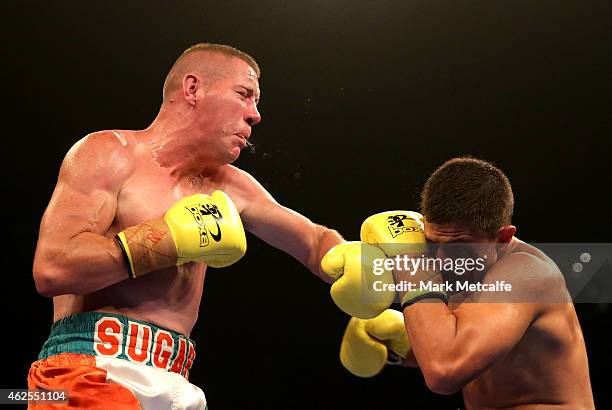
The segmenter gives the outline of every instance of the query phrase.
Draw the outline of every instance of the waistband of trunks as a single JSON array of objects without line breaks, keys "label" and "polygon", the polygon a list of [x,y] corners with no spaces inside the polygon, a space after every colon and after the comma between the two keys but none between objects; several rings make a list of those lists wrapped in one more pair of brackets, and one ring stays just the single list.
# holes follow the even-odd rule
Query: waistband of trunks
[{"label": "waistband of trunks", "polygon": [[55,322],[52,326],[50,336],[44,344],[38,358],[40,360],[63,353],[74,353],[123,359],[177,373],[187,377],[188,371],[192,366],[195,358],[195,343],[184,335],[149,323],[117,314],[98,312],[82,312],[65,317]]}]

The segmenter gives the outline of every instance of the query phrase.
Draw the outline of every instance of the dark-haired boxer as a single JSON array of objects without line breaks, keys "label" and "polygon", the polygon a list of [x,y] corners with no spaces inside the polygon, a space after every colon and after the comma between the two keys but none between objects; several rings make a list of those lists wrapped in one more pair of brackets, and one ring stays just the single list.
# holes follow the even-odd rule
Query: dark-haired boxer
[{"label": "dark-haired boxer", "polygon": [[[320,259],[329,248],[342,241],[340,235],[280,205],[251,175],[231,165],[250,139],[252,127],[262,120],[257,105],[259,98],[259,69],[252,57],[227,45],[199,44],[186,50],[176,61],[164,82],[162,107],[152,124],[144,130],[111,130],[92,133],[73,145],[64,159],[52,198],[42,220],[33,269],[37,290],[43,295],[54,298],[54,322],[51,334],[28,375],[29,389],[67,390],[70,399],[66,406],[74,408],[132,409],[141,408],[201,409],[207,405],[203,392],[186,380],[195,356],[195,344],[188,338],[198,316],[207,266],[225,267],[239,260],[247,249],[243,228],[296,258],[325,281],[332,280],[320,271]],[[29,404],[34,408],[44,408],[45,404]]]},{"label": "dark-haired boxer", "polygon": [[[406,366],[419,366],[429,389],[442,395],[462,391],[466,409],[557,409],[578,410],[594,408],[585,345],[581,329],[562,274],[554,262],[541,251],[515,237],[516,228],[511,224],[514,200],[509,180],[503,172],[488,162],[471,158],[456,158],[443,163],[428,179],[421,194],[421,210],[424,216],[422,238],[416,237],[418,218],[406,211],[385,212],[368,218],[364,226],[372,234],[362,239],[382,247],[427,241],[432,249],[430,261],[453,261],[482,258],[482,269],[460,272],[443,269],[439,272],[423,269],[395,269],[394,273],[403,313],[387,310],[375,318],[351,318],[341,346],[341,361],[348,370],[361,377],[370,377],[381,371],[390,356]],[[418,260],[423,255],[409,250],[409,255]],[[398,229],[398,221],[406,221],[411,223]],[[409,241],[401,239],[412,235]]]}]

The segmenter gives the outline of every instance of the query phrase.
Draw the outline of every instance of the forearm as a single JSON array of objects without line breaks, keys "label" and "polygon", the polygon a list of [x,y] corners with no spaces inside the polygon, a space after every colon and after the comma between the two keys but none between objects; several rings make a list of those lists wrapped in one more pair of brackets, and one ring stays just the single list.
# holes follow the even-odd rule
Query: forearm
[{"label": "forearm", "polygon": [[129,273],[125,258],[115,239],[88,232],[83,232],[67,240],[60,241],[46,240],[38,246],[35,257],[33,271],[37,289],[42,294],[49,297],[64,294],[88,294],[129,278]]},{"label": "forearm", "polygon": [[[404,309],[404,319],[414,355],[425,377],[426,382],[430,389],[438,393],[447,394],[458,390],[474,376],[469,363],[464,363],[462,353],[467,352],[468,340],[461,341],[462,333],[458,327],[458,319],[446,305],[440,301],[433,299],[418,302]],[[464,348],[460,347],[465,344]]]},{"label": "forearm", "polygon": [[312,248],[314,249],[306,264],[309,270],[319,277],[324,281],[331,284],[334,280],[322,271],[321,266],[321,261],[327,252],[334,246],[345,241],[340,234],[336,231],[320,225],[316,225],[317,233]]},{"label": "forearm", "polygon": [[404,319],[409,337],[411,341],[415,355],[421,359],[425,359],[438,361],[446,355],[455,341],[457,334],[457,322],[456,318],[446,304],[434,299],[428,299],[414,304],[404,309]]}]

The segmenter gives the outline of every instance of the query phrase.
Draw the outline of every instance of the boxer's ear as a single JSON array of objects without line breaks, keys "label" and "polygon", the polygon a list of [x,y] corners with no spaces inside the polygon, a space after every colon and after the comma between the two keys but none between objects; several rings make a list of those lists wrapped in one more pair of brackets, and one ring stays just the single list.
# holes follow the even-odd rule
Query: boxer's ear
[{"label": "boxer's ear", "polygon": [[496,242],[499,243],[508,243],[513,237],[516,232],[516,227],[512,225],[506,225],[499,229],[496,235]]},{"label": "boxer's ear", "polygon": [[191,74],[187,74],[183,79],[182,86],[183,84],[183,96],[188,104],[194,106],[196,103],[196,98],[197,100],[196,94],[198,89],[202,83],[198,76]]}]

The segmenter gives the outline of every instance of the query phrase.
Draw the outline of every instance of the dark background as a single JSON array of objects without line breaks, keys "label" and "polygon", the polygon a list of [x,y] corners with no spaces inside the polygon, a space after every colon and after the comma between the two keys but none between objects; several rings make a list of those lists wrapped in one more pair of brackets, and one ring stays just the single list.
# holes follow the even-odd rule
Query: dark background
[{"label": "dark background", "polygon": [[[362,219],[375,212],[397,208],[416,209],[419,190],[430,172],[447,158],[468,154],[493,161],[509,175],[516,197],[515,218],[519,237],[530,242],[609,242],[610,140],[610,28],[612,5],[609,1],[309,1],[305,2],[257,1],[2,2],[4,37],[4,111],[3,148],[9,245],[4,258],[5,365],[0,388],[24,387],[28,368],[48,334],[52,313],[51,302],[36,293],[30,272],[39,221],[52,192],[62,158],[71,145],[89,132],[112,128],[141,129],[149,125],[159,109],[163,77],[182,50],[201,41],[231,44],[255,56],[262,70],[262,123],[254,129],[255,154],[244,152],[236,164],[254,175],[281,203],[341,232],[348,239],[356,239]],[[387,368],[374,379],[360,380],[343,369],[338,361],[338,346],[348,318],[333,305],[326,285],[289,257],[249,236],[249,252],[236,266],[209,272],[200,317],[192,335],[200,347],[190,380],[204,389],[211,409],[270,408],[414,408],[455,409],[462,406],[460,395],[447,397],[429,393],[416,369]],[[609,370],[612,315],[607,305],[577,304],[587,346],[597,407],[609,405],[611,394],[606,381]]]}]

